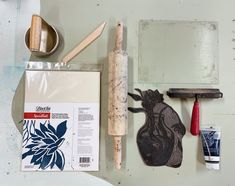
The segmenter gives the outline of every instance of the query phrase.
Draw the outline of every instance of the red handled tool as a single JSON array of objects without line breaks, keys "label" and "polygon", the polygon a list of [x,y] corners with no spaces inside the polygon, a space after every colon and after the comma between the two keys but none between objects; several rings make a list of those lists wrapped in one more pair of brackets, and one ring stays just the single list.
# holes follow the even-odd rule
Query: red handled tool
[{"label": "red handled tool", "polygon": [[171,88],[167,93],[168,96],[174,98],[179,98],[183,99],[188,98],[195,98],[195,100],[192,112],[191,125],[190,131],[192,135],[196,136],[199,135],[200,125],[200,114],[199,103],[198,99],[201,98],[205,98],[209,99],[216,98],[222,98],[223,96],[219,89],[199,89],[193,88],[195,89],[177,88]]},{"label": "red handled tool", "polygon": [[197,95],[196,96],[196,100],[195,100],[192,112],[191,122],[191,126],[190,130],[191,134],[197,136],[195,135],[199,135],[199,132],[200,128],[199,130],[200,114],[199,103]]}]

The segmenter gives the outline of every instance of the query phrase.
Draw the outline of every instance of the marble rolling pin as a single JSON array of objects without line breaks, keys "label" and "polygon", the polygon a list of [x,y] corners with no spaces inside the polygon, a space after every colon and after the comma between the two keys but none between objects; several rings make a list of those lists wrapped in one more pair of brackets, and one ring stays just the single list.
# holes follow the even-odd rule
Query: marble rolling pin
[{"label": "marble rolling pin", "polygon": [[122,137],[127,134],[128,115],[127,108],[127,91],[128,87],[127,85],[128,73],[127,75],[128,58],[127,53],[122,49],[123,35],[123,23],[119,22],[116,29],[116,40],[115,47],[113,51],[109,53],[109,98],[108,121],[108,134],[114,137],[114,160],[116,169],[121,169],[122,149],[122,145],[121,141]]}]

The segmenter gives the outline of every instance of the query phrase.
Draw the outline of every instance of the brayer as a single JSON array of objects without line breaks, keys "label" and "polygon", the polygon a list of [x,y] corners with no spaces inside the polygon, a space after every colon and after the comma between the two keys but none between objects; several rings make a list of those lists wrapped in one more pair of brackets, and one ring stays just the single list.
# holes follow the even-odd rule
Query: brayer
[{"label": "brayer", "polygon": [[192,135],[196,136],[199,135],[200,125],[199,126],[200,120],[199,122],[200,117],[199,110],[199,103],[198,99],[201,98],[213,99],[218,98],[222,98],[223,96],[219,89],[209,88],[211,89],[201,88],[203,89],[192,88],[194,89],[184,88],[170,88],[168,92],[167,90],[167,95],[172,98],[179,98],[183,99],[190,98],[195,98],[195,100],[192,112],[191,125],[190,131]]}]

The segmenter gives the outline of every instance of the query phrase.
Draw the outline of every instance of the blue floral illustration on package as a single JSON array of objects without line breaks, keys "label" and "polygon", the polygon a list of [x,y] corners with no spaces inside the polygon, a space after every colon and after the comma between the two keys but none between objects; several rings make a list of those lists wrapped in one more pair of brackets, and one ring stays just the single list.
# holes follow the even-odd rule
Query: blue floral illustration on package
[{"label": "blue floral illustration on package", "polygon": [[[22,155],[22,159],[24,159],[29,156],[31,156],[31,159],[30,164],[34,165],[38,165],[40,169],[44,170],[48,168],[52,169],[55,166],[62,170],[64,169],[65,162],[65,158],[63,153],[59,148],[63,143],[65,139],[63,137],[65,134],[67,130],[67,122],[66,120],[62,122],[55,128],[49,123],[40,123],[40,129],[34,128],[34,132],[30,131],[30,137],[27,138],[27,143],[23,145],[26,150],[27,148],[27,151]],[[26,133],[30,130],[25,130]]]},{"label": "blue floral illustration on package", "polygon": [[23,147],[25,147],[28,143],[31,138],[31,135],[29,134],[34,133],[35,133],[35,126],[36,120],[23,120]]}]

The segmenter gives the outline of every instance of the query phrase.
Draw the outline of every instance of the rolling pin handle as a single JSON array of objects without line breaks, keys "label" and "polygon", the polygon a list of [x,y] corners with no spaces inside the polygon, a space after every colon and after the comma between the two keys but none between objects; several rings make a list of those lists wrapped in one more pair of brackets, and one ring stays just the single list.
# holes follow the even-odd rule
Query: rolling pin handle
[{"label": "rolling pin handle", "polygon": [[118,50],[122,50],[123,35],[123,24],[120,20],[117,25],[116,32],[116,36],[115,49]]},{"label": "rolling pin handle", "polygon": [[120,169],[121,169],[122,153],[122,149],[121,136],[115,136],[114,139],[114,156],[115,168],[119,170]]}]

